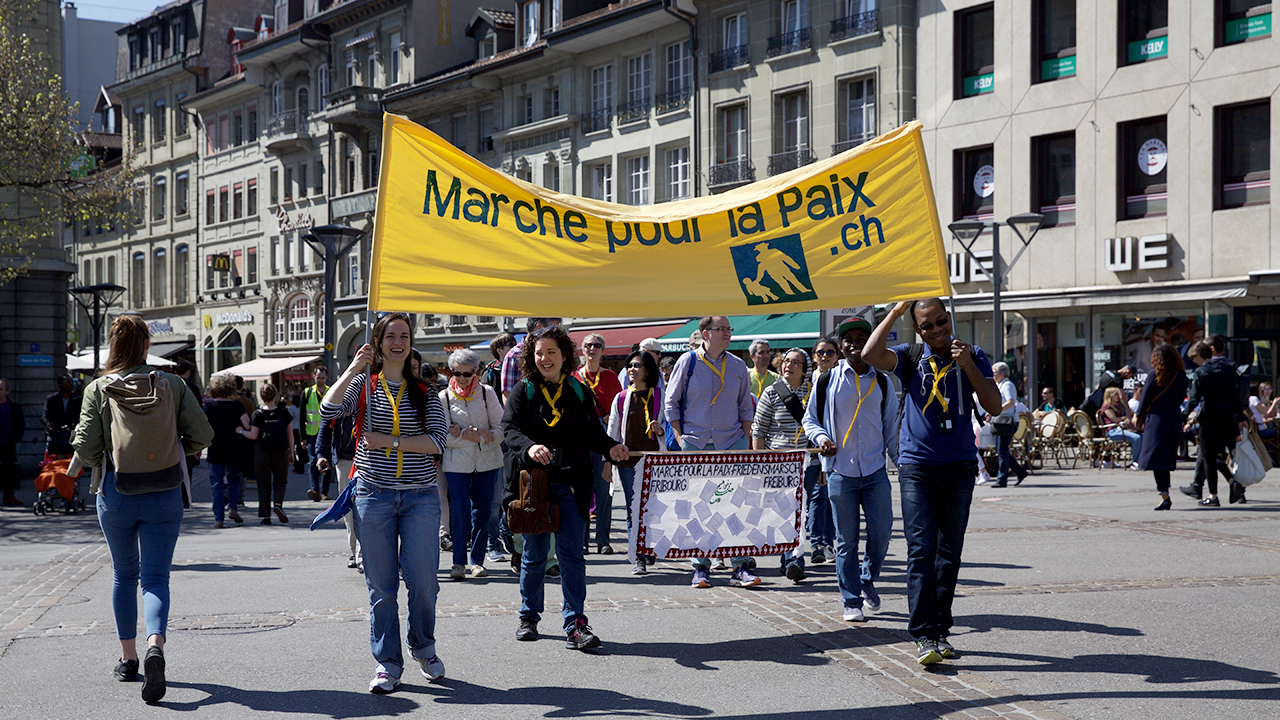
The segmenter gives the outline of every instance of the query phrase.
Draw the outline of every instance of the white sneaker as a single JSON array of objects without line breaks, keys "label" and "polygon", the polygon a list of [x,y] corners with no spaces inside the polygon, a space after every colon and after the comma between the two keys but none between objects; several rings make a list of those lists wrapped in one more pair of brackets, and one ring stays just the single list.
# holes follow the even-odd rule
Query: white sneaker
[{"label": "white sneaker", "polygon": [[466,572],[465,566],[457,564],[452,566],[450,573],[450,579],[456,581],[464,579]]},{"label": "white sneaker", "polygon": [[863,611],[860,607],[844,607],[843,620],[853,622],[865,622],[865,617]]},{"label": "white sneaker", "polygon": [[422,675],[427,678],[429,682],[437,682],[445,677],[445,667],[442,661],[435,654],[427,659],[419,661],[421,669]]},{"label": "white sneaker", "polygon": [[485,569],[482,565],[471,565],[469,572],[472,578],[480,578],[487,577],[487,573]]},{"label": "white sneaker", "polygon": [[713,562],[712,569],[717,570],[727,570],[727,565],[726,561],[722,558],[718,558]]},{"label": "white sneaker", "polygon": [[982,485],[991,482],[991,478],[988,472],[983,467],[980,471],[977,479],[975,483],[977,485]]},{"label": "white sneaker", "polygon": [[647,567],[644,561],[638,558],[632,565],[631,574],[636,575],[647,575]]},{"label": "white sneaker", "polygon": [[397,689],[400,683],[399,678],[384,672],[378,672],[369,684],[369,692],[376,694],[385,694],[393,692]]}]

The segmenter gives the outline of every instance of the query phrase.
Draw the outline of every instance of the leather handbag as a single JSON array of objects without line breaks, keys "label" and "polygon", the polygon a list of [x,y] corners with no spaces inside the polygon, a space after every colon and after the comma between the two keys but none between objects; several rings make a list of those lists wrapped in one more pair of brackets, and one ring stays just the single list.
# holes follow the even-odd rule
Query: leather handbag
[{"label": "leather handbag", "polygon": [[560,506],[552,500],[549,480],[546,470],[538,467],[528,470],[521,470],[519,477],[519,496],[508,506],[508,525],[512,533],[527,534],[553,533],[559,530],[560,522]]}]

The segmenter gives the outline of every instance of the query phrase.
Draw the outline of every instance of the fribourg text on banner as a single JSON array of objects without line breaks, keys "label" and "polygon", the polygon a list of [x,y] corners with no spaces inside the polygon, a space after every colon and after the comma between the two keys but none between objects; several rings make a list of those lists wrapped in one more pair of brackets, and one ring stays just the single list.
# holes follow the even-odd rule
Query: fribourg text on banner
[{"label": "fribourg text on banner", "polygon": [[623,205],[554,192],[513,178],[482,164],[425,128],[400,116],[384,115],[382,167],[376,213],[369,309],[461,315],[630,317],[759,314],[866,305],[950,293],[949,275],[918,123],[912,122],[846,153],[717,195],[639,206]]},{"label": "fribourg text on banner", "polygon": [[797,548],[802,525],[803,470],[808,454],[804,451],[785,452],[690,454],[648,454],[637,468],[632,504],[632,524],[628,555],[652,555],[669,559],[699,557],[736,557],[777,554]]}]

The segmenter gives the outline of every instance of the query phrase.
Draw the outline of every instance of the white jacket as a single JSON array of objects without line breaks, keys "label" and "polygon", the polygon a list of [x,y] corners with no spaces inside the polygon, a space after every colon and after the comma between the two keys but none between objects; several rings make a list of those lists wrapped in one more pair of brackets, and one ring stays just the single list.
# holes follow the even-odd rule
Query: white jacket
[{"label": "white jacket", "polygon": [[487,430],[493,433],[494,438],[492,443],[479,443],[449,434],[443,454],[443,472],[469,473],[489,471],[503,467],[503,457],[501,447],[504,438],[501,426],[503,408],[492,388],[484,383],[479,383],[479,392],[473,393],[472,398],[465,402],[459,399],[448,388],[438,393],[447,410],[450,424],[465,428],[473,426],[482,431]]}]

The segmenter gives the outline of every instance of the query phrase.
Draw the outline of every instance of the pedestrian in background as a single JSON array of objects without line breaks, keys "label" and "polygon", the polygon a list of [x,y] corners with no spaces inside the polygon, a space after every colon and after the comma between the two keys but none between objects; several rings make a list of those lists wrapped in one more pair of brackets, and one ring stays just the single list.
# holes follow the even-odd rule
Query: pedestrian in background
[{"label": "pedestrian in background", "polygon": [[1153,509],[1160,511],[1172,508],[1169,495],[1170,475],[1176,463],[1177,449],[1182,429],[1181,405],[1186,395],[1188,383],[1181,358],[1171,344],[1162,343],[1153,350],[1151,356],[1152,372],[1148,373],[1142,394],[1142,401],[1138,414],[1139,426],[1144,436],[1138,462],[1140,469],[1153,472],[1157,490],[1163,501]]},{"label": "pedestrian in background", "polygon": [[316,446],[322,420],[320,416],[320,404],[328,388],[328,372],[326,367],[322,365],[313,369],[312,374],[313,384],[303,390],[301,408],[302,420],[301,424],[303,440],[309,457],[308,470],[310,483],[307,494],[309,499],[316,502],[329,500],[330,487],[334,477],[334,470],[331,466],[325,471],[320,471],[320,465],[316,463]]},{"label": "pedestrian in background", "polygon": [[[659,372],[651,354],[643,351],[634,351],[627,358],[624,366],[628,374],[628,389],[617,395],[611,405],[608,433],[611,437],[617,438],[633,452],[657,452],[664,449],[664,435],[661,422],[663,409],[662,390],[655,381]],[[628,538],[631,532],[635,469],[640,457],[633,456],[616,464],[619,481],[622,487],[626,509]],[[632,564],[632,574],[642,575],[647,573],[647,566],[655,564],[658,558],[651,556],[636,556]]]},{"label": "pedestrian in background", "polygon": [[81,408],[82,396],[75,392],[74,382],[70,374],[62,373],[57,378],[58,391],[47,396],[42,419],[47,438],[46,454],[50,456],[60,456],[69,457],[73,452],[70,443],[71,432],[78,422]]},{"label": "pedestrian in background", "polygon": [[[622,387],[615,373],[601,368],[605,345],[604,337],[596,332],[584,337],[581,345],[582,363],[572,374],[590,389],[594,397],[593,411],[597,416],[597,422],[603,425],[608,422],[609,409]],[[607,465],[602,455],[591,453],[596,530],[595,539],[598,554],[610,555],[615,552],[609,542],[612,514],[612,495],[610,491],[612,468]],[[583,543],[588,549],[591,543],[589,525]]]},{"label": "pedestrian in background", "polygon": [[272,525],[271,517],[272,511],[282,524],[289,522],[283,508],[289,468],[294,460],[294,448],[292,426],[292,419],[287,409],[277,405],[278,391],[272,383],[264,383],[259,393],[264,405],[254,412],[250,419],[251,428],[241,433],[255,442],[254,462],[259,503],[258,515],[262,525]]},{"label": "pedestrian in background", "polygon": [[[763,390],[759,398],[752,427],[752,450],[784,449],[788,450],[808,448],[810,444],[802,425],[811,389],[809,373],[811,363],[808,353],[799,348],[791,348],[782,354],[781,377]],[[794,551],[781,553],[780,570],[796,584],[805,578],[803,542]],[[803,485],[807,487],[816,481],[821,471],[816,455],[806,454]],[[821,552],[815,547],[815,554]]]},{"label": "pedestrian in background", "polygon": [[237,465],[237,455],[240,450],[241,434],[251,427],[249,415],[243,413],[243,406],[233,396],[235,389],[234,378],[225,374],[212,376],[208,388],[212,399],[203,405],[203,409],[214,432],[214,436],[207,453],[215,528],[222,528],[224,524],[224,500],[229,509],[228,516],[236,523],[243,522],[238,510],[242,495],[243,481]]},{"label": "pedestrian in background", "polygon": [[[198,453],[211,443],[214,433],[195,395],[180,378],[145,364],[150,345],[147,323],[135,315],[121,315],[112,323],[109,334],[109,353],[103,376],[86,387],[80,420],[71,440],[79,461],[93,470],[90,492],[97,496],[98,518],[111,555],[113,571],[112,608],[122,655],[113,675],[122,682],[136,681],[140,669],[137,648],[137,588],[141,583],[148,648],[141,668],[143,673],[142,699],[150,704],[162,699],[166,691],[164,646],[166,642],[170,600],[170,568],[183,517],[182,485],[188,480],[182,460],[166,471],[165,481],[175,473],[177,482],[164,489],[126,494],[124,485],[117,487],[116,467],[125,466],[113,439],[126,428],[113,428],[113,402],[124,402],[116,381],[140,373],[155,373],[168,390],[140,397],[149,411],[172,412],[177,421],[172,429],[185,457]],[[165,438],[147,436],[148,447],[166,447]],[[169,409],[160,405],[165,398],[173,404]],[[169,432],[169,428],[153,428],[153,432]]]},{"label": "pedestrian in background", "polygon": [[25,433],[26,428],[24,414],[21,406],[11,399],[9,381],[0,377],[0,488],[3,492],[3,506],[23,506],[15,494],[19,486],[19,466],[17,454],[17,445]]}]

